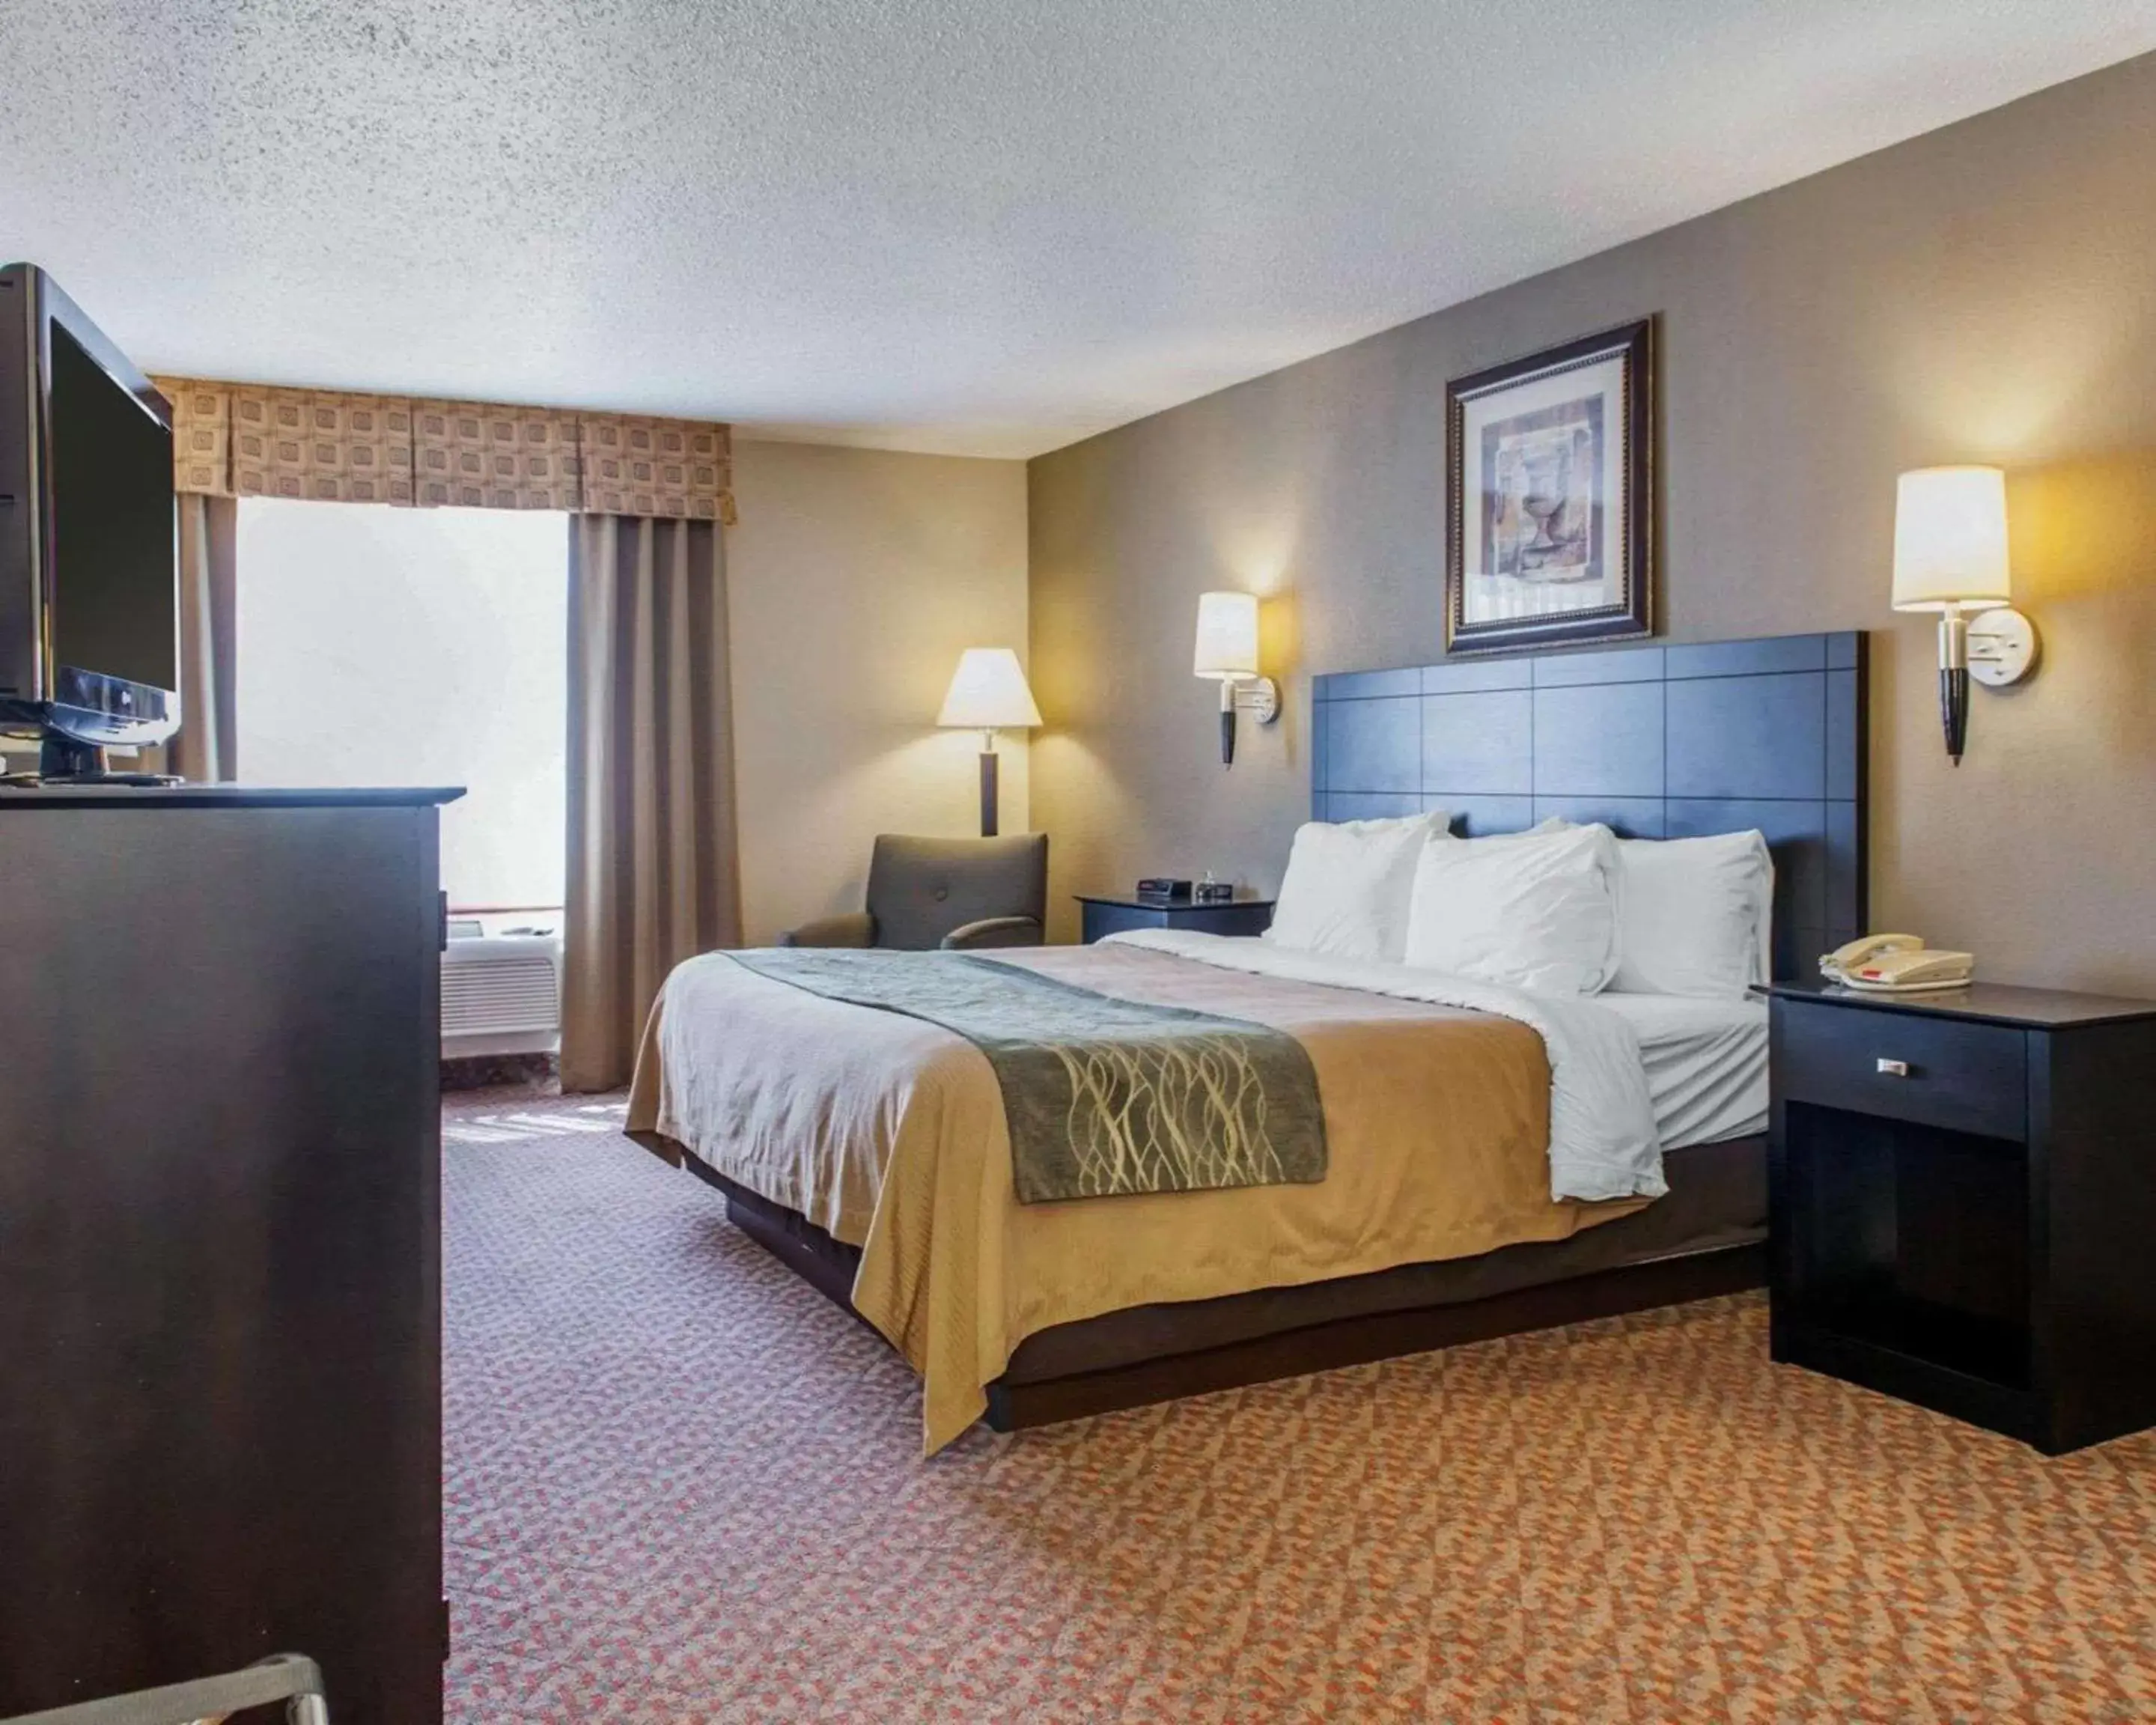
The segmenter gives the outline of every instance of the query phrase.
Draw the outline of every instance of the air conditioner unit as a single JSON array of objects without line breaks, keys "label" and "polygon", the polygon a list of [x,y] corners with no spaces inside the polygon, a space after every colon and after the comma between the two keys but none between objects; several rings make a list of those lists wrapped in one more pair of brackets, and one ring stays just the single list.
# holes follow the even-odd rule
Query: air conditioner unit
[{"label": "air conditioner unit", "polygon": [[480,936],[450,938],[442,956],[441,985],[442,1056],[445,1059],[482,1055],[554,1052],[559,1045],[561,941],[557,934]]}]

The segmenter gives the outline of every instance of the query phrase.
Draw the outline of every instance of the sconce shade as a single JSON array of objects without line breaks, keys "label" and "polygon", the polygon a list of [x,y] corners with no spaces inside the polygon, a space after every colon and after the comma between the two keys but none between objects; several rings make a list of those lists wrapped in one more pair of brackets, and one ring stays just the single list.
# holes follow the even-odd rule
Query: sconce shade
[{"label": "sconce shade", "polygon": [[1259,674],[1258,634],[1259,601],[1255,593],[1214,590],[1200,594],[1193,670],[1200,677],[1248,679]]},{"label": "sconce shade", "polygon": [[2011,598],[2004,471],[1988,466],[1944,466],[1905,472],[1898,480],[1892,603],[1897,610],[1917,611],[2006,605]]},{"label": "sconce shade", "polygon": [[1006,648],[969,648],[963,652],[937,720],[939,726],[988,730],[1038,726],[1043,722],[1014,649]]}]

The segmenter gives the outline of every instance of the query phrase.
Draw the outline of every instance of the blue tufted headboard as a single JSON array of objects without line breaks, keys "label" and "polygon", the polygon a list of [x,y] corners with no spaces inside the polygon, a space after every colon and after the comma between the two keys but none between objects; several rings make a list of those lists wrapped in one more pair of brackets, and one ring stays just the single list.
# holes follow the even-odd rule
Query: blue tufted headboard
[{"label": "blue tufted headboard", "polygon": [[1468,661],[1416,668],[1322,675],[1314,679],[1312,816],[1337,821],[1445,808],[1469,834],[1521,829],[1551,815],[1607,822],[1622,836],[1674,838],[1758,828],[1768,839],[1776,863],[1774,970],[1781,977],[1806,969],[1818,953],[1863,932],[1867,912],[1867,655],[1861,631]]}]

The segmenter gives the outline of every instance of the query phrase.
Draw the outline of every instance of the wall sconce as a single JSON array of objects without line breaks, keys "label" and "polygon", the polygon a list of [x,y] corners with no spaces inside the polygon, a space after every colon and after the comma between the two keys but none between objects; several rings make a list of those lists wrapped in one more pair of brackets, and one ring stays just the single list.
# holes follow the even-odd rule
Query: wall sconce
[{"label": "wall sconce", "polygon": [[1199,596],[1194,670],[1197,676],[1218,680],[1220,688],[1220,735],[1222,763],[1231,764],[1234,757],[1236,711],[1250,711],[1261,725],[1276,720],[1281,706],[1275,680],[1259,674],[1259,601],[1256,594],[1214,590]]},{"label": "wall sconce", "polygon": [[1043,723],[1014,650],[1006,647],[964,649],[937,720],[940,727],[980,729],[983,743],[979,758],[981,835],[992,838],[998,833],[998,762],[995,736],[999,728],[1029,728]]},{"label": "wall sconce", "polygon": [[2004,472],[1987,466],[1943,466],[1904,472],[1898,480],[1892,603],[1896,610],[1939,612],[1940,701],[1948,753],[1957,767],[1964,751],[1970,675],[1992,688],[2015,683],[2032,670],[2039,648],[2034,623],[2012,607]]}]

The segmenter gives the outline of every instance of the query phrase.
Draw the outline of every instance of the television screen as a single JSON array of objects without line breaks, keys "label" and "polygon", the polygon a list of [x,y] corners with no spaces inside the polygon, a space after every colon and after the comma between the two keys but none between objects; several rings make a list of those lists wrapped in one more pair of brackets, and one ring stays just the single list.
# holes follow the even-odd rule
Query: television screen
[{"label": "television screen", "polygon": [[56,321],[49,326],[54,578],[51,624],[54,665],[172,691],[178,687],[176,603],[176,529],[172,434]]}]

